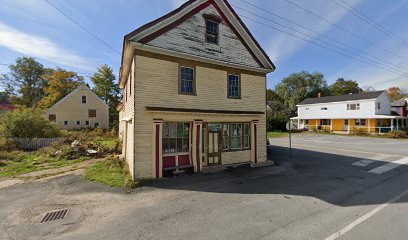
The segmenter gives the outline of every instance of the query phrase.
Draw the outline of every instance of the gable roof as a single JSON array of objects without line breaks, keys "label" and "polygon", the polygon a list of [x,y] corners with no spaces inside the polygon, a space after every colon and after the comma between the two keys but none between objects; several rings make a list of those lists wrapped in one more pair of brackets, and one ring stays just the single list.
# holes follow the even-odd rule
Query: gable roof
[{"label": "gable roof", "polygon": [[276,68],[272,61],[253,36],[249,30],[228,2],[227,0],[189,0],[178,8],[167,14],[157,19],[142,26],[128,34],[124,38],[122,57],[122,68],[124,60],[126,47],[124,45],[128,42],[134,42],[142,44],[145,44],[179,25],[187,19],[209,6],[213,5],[226,23],[236,35],[261,68],[274,71]]},{"label": "gable roof", "polygon": [[387,91],[382,91],[368,92],[355,94],[351,94],[335,96],[330,96],[318,98],[308,98],[298,104],[301,105],[305,105],[312,104],[325,103],[338,102],[347,101],[360,100],[371,99],[375,99],[381,95],[383,93]]},{"label": "gable roof", "polygon": [[106,107],[109,108],[109,107],[105,101],[104,101],[97,95],[85,84],[82,84],[79,86],[74,90],[70,93],[68,94],[52,106],[46,111],[48,112],[53,109],[57,106],[71,97],[77,92],[82,89],[86,90],[92,94],[98,99],[102,102],[103,102]]}]

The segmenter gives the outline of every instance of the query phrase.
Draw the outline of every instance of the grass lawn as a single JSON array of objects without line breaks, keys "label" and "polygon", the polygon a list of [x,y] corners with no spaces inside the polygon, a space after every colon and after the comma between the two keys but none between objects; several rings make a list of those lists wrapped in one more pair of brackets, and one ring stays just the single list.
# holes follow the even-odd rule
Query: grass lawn
[{"label": "grass lawn", "polygon": [[72,160],[67,160],[44,156],[35,152],[25,152],[16,151],[4,153],[0,151],[0,177],[15,177],[19,175],[31,172],[50,169],[62,167],[85,161],[91,158],[87,157],[82,157],[78,159]]},{"label": "grass lawn", "polygon": [[107,159],[107,160],[100,162],[94,164],[86,169],[85,178],[88,180],[98,182],[108,186],[125,187],[132,188],[136,185],[132,180],[129,173],[125,171],[119,159]]},{"label": "grass lawn", "polygon": [[288,136],[288,132],[268,132],[267,134],[268,138],[275,138],[282,137],[286,137]]}]

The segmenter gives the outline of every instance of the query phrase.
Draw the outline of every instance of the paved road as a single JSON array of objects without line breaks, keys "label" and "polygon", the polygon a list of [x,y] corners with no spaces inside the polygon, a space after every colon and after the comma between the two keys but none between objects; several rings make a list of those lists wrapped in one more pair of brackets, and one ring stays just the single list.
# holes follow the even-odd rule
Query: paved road
[{"label": "paved road", "polygon": [[[289,159],[286,138],[272,139],[271,158],[277,162],[278,166],[260,169],[239,169],[218,174],[185,176],[151,183],[128,194],[121,188],[110,188],[87,181],[78,176],[67,176],[44,181],[16,185],[0,190],[0,239],[194,239],[309,239],[313,240],[356,239],[362,240],[407,239],[408,205],[408,168],[404,160],[407,155],[408,141],[308,134],[294,135],[293,159]],[[46,212],[63,208],[71,209],[65,219],[47,223],[39,223]]]}]

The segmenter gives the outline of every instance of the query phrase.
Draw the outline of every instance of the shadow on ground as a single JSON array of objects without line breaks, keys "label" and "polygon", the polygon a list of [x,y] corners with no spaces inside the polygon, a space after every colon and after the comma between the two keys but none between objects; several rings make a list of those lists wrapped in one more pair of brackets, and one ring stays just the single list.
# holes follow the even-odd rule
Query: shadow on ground
[{"label": "shadow on ground", "polygon": [[163,189],[170,189],[203,192],[241,194],[275,194],[308,196],[320,199],[329,203],[341,206],[380,204],[388,200],[386,194],[376,194],[356,199],[352,197],[382,184],[406,172],[408,167],[403,165],[389,172],[379,175],[370,173],[367,171],[390,162],[376,161],[365,167],[353,166],[355,162],[368,159],[300,149],[292,149],[292,158],[289,158],[289,148],[272,146],[268,155],[270,160],[276,161],[276,166],[258,169],[242,168],[222,173],[206,175],[200,174],[170,178],[165,180],[147,184],[147,186]]}]

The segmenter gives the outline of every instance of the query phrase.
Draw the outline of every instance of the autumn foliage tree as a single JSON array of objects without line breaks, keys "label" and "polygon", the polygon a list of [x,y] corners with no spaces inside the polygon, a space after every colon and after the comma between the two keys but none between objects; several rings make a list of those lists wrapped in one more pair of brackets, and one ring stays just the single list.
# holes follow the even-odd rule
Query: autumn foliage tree
[{"label": "autumn foliage tree", "polygon": [[389,95],[393,101],[397,100],[403,97],[403,94],[400,88],[398,87],[392,87],[388,89]]},{"label": "autumn foliage tree", "polygon": [[44,89],[46,96],[40,101],[39,105],[43,108],[49,108],[78,87],[79,85],[84,83],[83,77],[77,75],[77,73],[69,71],[59,68],[58,68],[52,72],[53,73],[44,77],[47,83],[47,87]]}]

